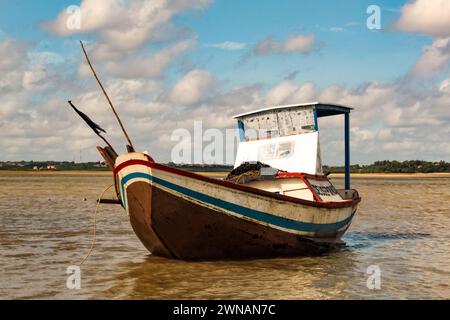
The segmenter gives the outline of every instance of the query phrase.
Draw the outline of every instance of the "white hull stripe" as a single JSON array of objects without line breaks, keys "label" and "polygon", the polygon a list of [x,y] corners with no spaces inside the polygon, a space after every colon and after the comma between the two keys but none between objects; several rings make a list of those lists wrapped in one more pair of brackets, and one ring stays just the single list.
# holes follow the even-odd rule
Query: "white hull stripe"
[{"label": "white hull stripe", "polygon": [[[125,184],[131,180],[138,178],[145,179],[182,194],[193,199],[197,200],[246,217],[255,220],[283,228],[304,232],[336,232],[349,224],[354,216],[354,212],[348,217],[343,220],[334,223],[320,224],[298,221],[270,214],[249,208],[204,194],[172,183],[168,181],[158,178],[146,173],[140,172],[135,172],[129,174],[122,178],[121,182],[122,194],[122,199],[125,199],[124,194]],[[126,204],[124,200],[124,205],[126,208]]]}]

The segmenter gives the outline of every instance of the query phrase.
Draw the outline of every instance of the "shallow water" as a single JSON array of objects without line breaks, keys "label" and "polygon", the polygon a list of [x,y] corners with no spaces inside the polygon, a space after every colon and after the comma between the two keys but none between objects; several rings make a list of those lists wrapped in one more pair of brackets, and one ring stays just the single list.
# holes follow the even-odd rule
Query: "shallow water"
[{"label": "shallow water", "polygon": [[[67,289],[67,266],[78,264],[90,248],[92,217],[96,199],[104,188],[112,183],[112,177],[103,175],[58,175],[0,174],[0,298],[41,298],[72,299],[88,298],[211,299],[300,299],[378,299],[382,298],[403,299],[450,299],[450,178],[441,177],[425,178],[353,178],[352,187],[358,189],[363,199],[351,227],[344,238],[348,245],[337,252],[318,257],[273,259],[245,261],[186,262],[150,256],[134,235],[124,211],[117,205],[101,205],[97,222],[97,243],[92,254],[81,268],[81,289]],[[373,290],[367,288],[367,267],[377,265],[381,272],[381,288]],[[335,179],[334,184],[343,185],[342,179]]]}]

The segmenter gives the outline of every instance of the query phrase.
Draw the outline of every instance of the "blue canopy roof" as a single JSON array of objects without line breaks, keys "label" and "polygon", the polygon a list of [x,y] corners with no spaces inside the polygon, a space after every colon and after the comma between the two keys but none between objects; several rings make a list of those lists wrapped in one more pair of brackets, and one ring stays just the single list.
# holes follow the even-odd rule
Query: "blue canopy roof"
[{"label": "blue canopy roof", "polygon": [[300,108],[313,106],[317,113],[317,117],[322,117],[331,116],[348,113],[354,109],[349,107],[330,103],[312,102],[308,102],[310,103],[295,104],[278,106],[270,107],[244,113],[234,116],[234,118],[240,118],[254,114],[275,110],[293,108],[298,107]]},{"label": "blue canopy roof", "polygon": [[353,108],[332,104],[329,104],[317,103],[315,106],[317,117],[322,117],[338,115],[342,114],[349,113]]}]

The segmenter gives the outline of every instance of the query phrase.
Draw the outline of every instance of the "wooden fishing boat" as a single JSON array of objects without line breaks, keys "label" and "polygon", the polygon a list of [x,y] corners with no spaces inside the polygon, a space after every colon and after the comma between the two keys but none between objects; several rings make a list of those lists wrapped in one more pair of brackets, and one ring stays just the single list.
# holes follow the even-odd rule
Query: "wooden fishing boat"
[{"label": "wooden fishing boat", "polygon": [[[70,105],[108,146],[97,148],[113,172],[117,199],[100,199],[100,203],[120,203],[128,213],[134,232],[151,254],[180,259],[220,259],[310,255],[328,250],[341,242],[341,237],[350,225],[361,199],[356,190],[350,189],[350,153],[349,140],[351,108],[334,104],[316,102],[267,108],[235,116],[241,139],[235,162],[235,168],[225,180],[210,178],[155,162],[152,157],[144,153],[136,152],[126,131],[109,97],[97,76],[82,43],[80,44],[91,69],[117,119],[128,142],[127,153],[118,155],[101,133],[105,131],[80,111],[69,100]],[[345,132],[345,188],[341,190],[336,189],[322,170],[318,118],[344,114]]]},{"label": "wooden fishing boat", "polygon": [[[279,170],[268,175],[261,174],[251,181],[240,183],[211,178],[156,163],[147,153],[131,152],[120,155],[114,161],[114,175],[119,199],[129,216],[132,227],[140,240],[152,254],[182,259],[213,259],[287,256],[315,254],[338,243],[354,217],[360,198],[357,192],[349,188],[348,131],[346,135],[346,190],[336,190],[328,178],[322,173],[317,122],[318,117],[340,114],[345,114],[347,132],[350,108],[329,104],[311,103],[309,104],[275,107],[237,116],[241,137],[235,167],[239,167],[242,162],[261,161]],[[246,137],[247,130],[256,128],[259,132],[270,129],[271,134],[263,139]],[[105,157],[105,150],[99,149]]]}]

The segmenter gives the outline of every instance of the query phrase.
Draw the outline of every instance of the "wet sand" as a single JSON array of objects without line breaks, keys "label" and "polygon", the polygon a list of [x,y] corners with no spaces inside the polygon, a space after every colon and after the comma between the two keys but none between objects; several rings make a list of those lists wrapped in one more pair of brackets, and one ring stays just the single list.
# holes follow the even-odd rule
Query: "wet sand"
[{"label": "wet sand", "polygon": [[[111,177],[106,173],[74,174],[4,174],[0,171],[0,286],[0,297],[6,299],[78,299],[82,298],[103,299],[329,299],[450,299],[450,178],[402,178],[381,178],[353,177],[352,185],[363,197],[352,224],[343,239],[347,245],[340,250],[323,256],[241,261],[188,262],[152,257],[134,234],[125,211],[119,205],[101,205],[97,219],[97,242],[92,254],[81,268],[81,290],[66,288],[67,268],[80,262],[90,248],[93,209],[100,192],[111,183]],[[372,291],[366,285],[368,279],[367,268],[375,265],[381,269],[381,289]],[[344,182],[343,177],[331,177],[338,189]]]}]

